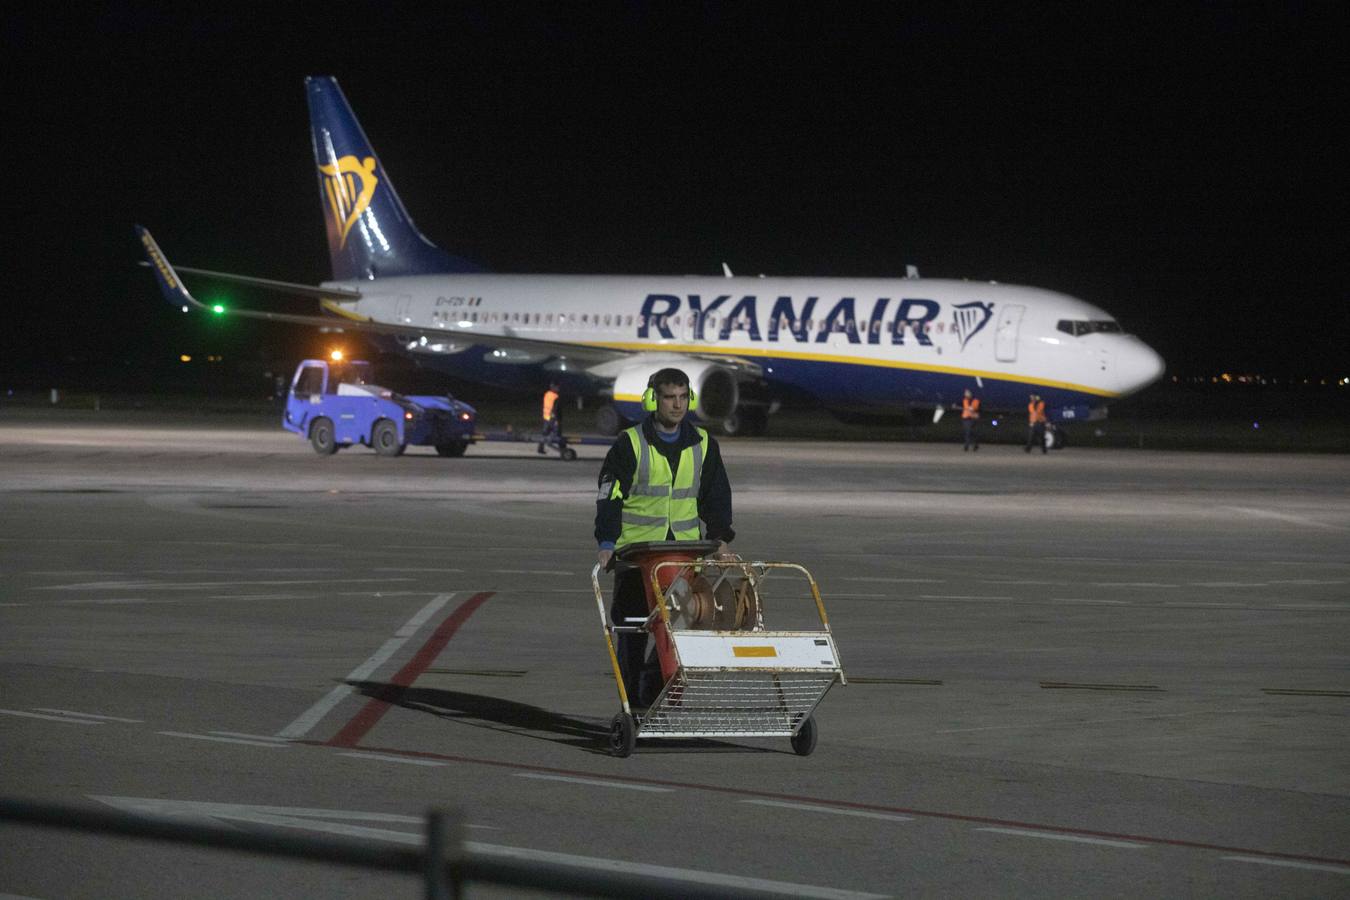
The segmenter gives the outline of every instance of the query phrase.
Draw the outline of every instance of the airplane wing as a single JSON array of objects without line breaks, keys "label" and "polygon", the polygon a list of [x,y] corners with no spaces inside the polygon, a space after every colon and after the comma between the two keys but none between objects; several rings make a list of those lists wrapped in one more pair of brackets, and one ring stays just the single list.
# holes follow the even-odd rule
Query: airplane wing
[{"label": "airplane wing", "polygon": [[[363,295],[360,291],[353,291],[340,288],[316,286],[234,274],[182,266],[175,266],[173,271],[209,277],[216,280],[272,290],[279,292],[324,299],[332,299],[342,301],[351,301],[360,299]],[[156,265],[143,259],[139,265],[150,267]]]},{"label": "airplane wing", "polygon": [[[591,365],[609,363],[632,358],[640,353],[650,355],[652,351],[556,342],[520,336],[507,327],[504,334],[479,334],[428,328],[413,325],[376,322],[345,308],[342,302],[361,298],[360,292],[298,284],[183,267],[184,272],[209,276],[252,286],[317,297],[333,315],[305,315],[246,309],[217,309],[204,304],[191,294],[148,230],[138,225],[136,229],[162,294],[171,305],[236,316],[336,330],[396,336],[402,340],[489,347],[533,355],[551,355]],[[749,378],[760,378],[762,367],[751,360],[733,356],[672,351],[667,353],[677,365],[680,358],[704,359]]]},{"label": "airplane wing", "polygon": [[545,341],[513,335],[487,335],[427,328],[414,325],[375,322],[343,308],[340,302],[360,298],[359,292],[322,288],[187,268],[182,271],[225,278],[235,282],[279,289],[316,296],[336,315],[305,315],[246,309],[218,310],[201,302],[191,294],[148,230],[137,224],[136,229],[162,294],[171,305],[233,316],[312,326],[326,329],[396,336],[409,341],[425,338],[430,342],[461,344],[465,347],[477,345],[537,354],[555,355],[582,362],[604,362],[623,358],[633,354],[630,350]]}]

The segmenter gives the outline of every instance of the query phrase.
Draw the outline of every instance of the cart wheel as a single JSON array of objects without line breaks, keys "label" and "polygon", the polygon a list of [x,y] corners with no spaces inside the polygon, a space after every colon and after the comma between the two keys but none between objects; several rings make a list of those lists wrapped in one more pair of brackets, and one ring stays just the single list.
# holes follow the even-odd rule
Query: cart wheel
[{"label": "cart wheel", "polygon": [[560,454],[562,459],[566,461],[572,461],[577,458],[577,454],[575,450],[569,447],[563,449]]},{"label": "cart wheel", "polygon": [[808,717],[795,735],[791,739],[791,745],[796,755],[807,756],[811,755],[815,748],[817,736],[816,724],[813,717]]},{"label": "cart wheel", "polygon": [[635,723],[632,716],[627,713],[621,712],[615,715],[611,723],[609,738],[609,751],[614,757],[624,758],[629,756],[635,747],[636,735]]}]

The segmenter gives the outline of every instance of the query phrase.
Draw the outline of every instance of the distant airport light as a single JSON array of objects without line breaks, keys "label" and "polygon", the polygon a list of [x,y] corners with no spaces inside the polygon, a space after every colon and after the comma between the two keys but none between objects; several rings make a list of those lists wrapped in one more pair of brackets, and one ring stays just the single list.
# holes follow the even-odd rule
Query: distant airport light
[{"label": "distant airport light", "polygon": [[181,307],[181,311],[184,313],[188,313],[189,311],[189,307],[186,303]]},{"label": "distant airport light", "polygon": [[1260,427],[1259,422],[1254,421],[1252,424],[1252,428],[1258,431]]},{"label": "distant airport light", "polygon": [[345,356],[341,349],[333,349],[330,353],[330,359],[334,362],[341,362]]},{"label": "distant airport light", "polygon": [[183,353],[180,357],[180,362],[186,363],[191,362],[192,358],[191,356]]}]

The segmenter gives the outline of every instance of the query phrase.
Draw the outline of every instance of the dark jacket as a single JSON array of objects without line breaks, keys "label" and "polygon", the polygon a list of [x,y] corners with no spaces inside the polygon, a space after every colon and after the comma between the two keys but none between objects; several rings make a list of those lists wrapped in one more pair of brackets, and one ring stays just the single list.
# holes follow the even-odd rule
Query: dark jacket
[{"label": "dark jacket", "polygon": [[[599,492],[596,505],[595,537],[599,545],[616,543],[622,530],[623,499],[610,499],[612,485],[618,482],[624,499],[629,496],[637,464],[631,441],[626,434],[621,434],[609,451],[602,466],[598,482]],[[735,536],[732,526],[732,500],[731,491],[717,441],[709,434],[707,454],[703,462],[698,503],[698,515],[706,525],[705,534],[708,539],[730,542]],[[668,461],[673,476],[677,471],[681,454],[685,448],[698,443],[699,439],[696,429],[687,419],[681,423],[679,437],[669,443],[656,434],[654,415],[648,415],[641,424],[651,447]]]}]

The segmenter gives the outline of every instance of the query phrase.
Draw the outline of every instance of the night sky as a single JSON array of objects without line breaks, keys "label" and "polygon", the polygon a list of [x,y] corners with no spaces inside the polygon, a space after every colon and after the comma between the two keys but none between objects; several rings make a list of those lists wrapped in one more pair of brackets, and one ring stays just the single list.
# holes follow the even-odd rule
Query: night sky
[{"label": "night sky", "polygon": [[1350,13],[1346,4],[770,4],[694,3],[423,4],[191,5],[12,6],[3,15],[7,309],[0,375],[12,379],[95,362],[124,369],[150,365],[211,325],[176,320],[142,268],[132,223],[146,224],[175,263],[314,284],[326,276],[327,258],[309,139],[303,76],[336,74],[420,229],[445,248],[502,272],[717,274],[724,259],[739,274],[899,276],[912,263],[926,276],[1000,280],[1062,290],[1105,308],[1164,355],[1170,373],[1350,374],[1347,303],[1350,235],[1347,123],[1350,119]]}]

